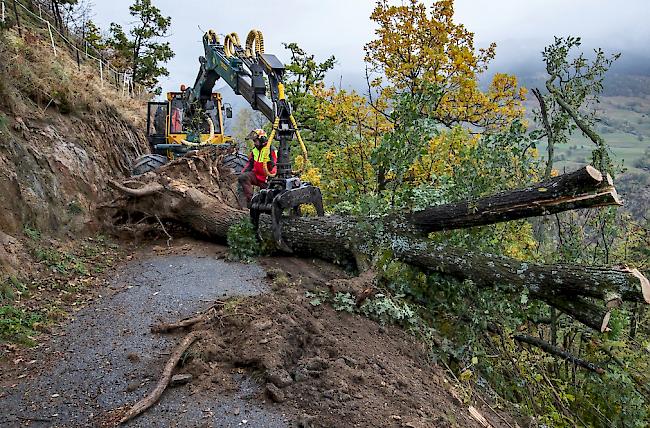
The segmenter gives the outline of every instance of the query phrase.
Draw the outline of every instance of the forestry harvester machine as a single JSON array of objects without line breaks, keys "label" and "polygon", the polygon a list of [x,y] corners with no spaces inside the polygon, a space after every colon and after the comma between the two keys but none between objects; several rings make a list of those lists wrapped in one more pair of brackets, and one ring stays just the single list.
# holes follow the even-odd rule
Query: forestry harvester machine
[{"label": "forestry harvester machine", "polygon": [[[144,156],[136,165],[133,173],[140,174],[164,164],[167,160],[210,145],[233,145],[232,138],[223,134],[223,114],[232,118],[232,107],[223,104],[221,94],[212,92],[217,80],[222,79],[255,110],[259,111],[273,124],[268,143],[278,142],[277,173],[271,178],[267,188],[259,191],[251,201],[250,214],[253,225],[258,229],[260,214],[265,213],[271,214],[273,237],[286,250],[286,245],[282,242],[280,223],[284,210],[297,215],[300,205],[312,204],[320,217],[324,214],[320,188],[303,181],[293,173],[290,151],[291,143],[295,136],[307,161],[307,154],[289,103],[286,98],[283,80],[285,68],[275,55],[264,53],[263,34],[258,30],[250,30],[243,48],[236,32],[226,35],[222,44],[216,32],[210,29],[203,35],[204,56],[199,57],[200,67],[194,86],[189,88],[181,86],[181,92],[168,92],[166,102],[149,102],[148,107],[148,137],[153,154]],[[239,153],[224,157],[224,163],[239,173],[247,160],[247,155]]]}]

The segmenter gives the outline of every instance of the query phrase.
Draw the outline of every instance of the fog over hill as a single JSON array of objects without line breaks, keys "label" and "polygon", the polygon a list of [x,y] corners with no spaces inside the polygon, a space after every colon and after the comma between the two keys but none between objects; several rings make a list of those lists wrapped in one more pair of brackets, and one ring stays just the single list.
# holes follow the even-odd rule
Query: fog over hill
[{"label": "fog over hill", "polygon": [[[223,34],[236,30],[243,38],[249,29],[258,28],[264,32],[267,52],[273,52],[283,61],[289,61],[289,53],[281,47],[283,42],[295,42],[322,61],[333,54],[339,62],[327,78],[329,83],[363,91],[365,87],[363,55],[363,46],[374,37],[374,24],[368,19],[376,2],[365,1],[326,0],[309,3],[307,8],[304,1],[291,0],[282,8],[277,8],[275,3],[258,0],[234,3],[187,1],[185,11],[200,11],[200,13],[182,13],[175,0],[156,0],[155,5],[172,18],[172,34],[168,39],[177,56],[168,64],[170,76],[161,82],[164,91],[175,90],[181,83],[192,84],[198,68],[198,56],[202,54],[201,36],[205,30],[212,28]],[[650,9],[646,0],[627,0],[623,3],[606,0],[532,0],[523,2],[518,0],[497,0],[488,2],[472,0],[455,0],[455,19],[476,34],[476,47],[486,47],[492,42],[497,42],[497,55],[489,72],[513,72],[523,77],[524,82],[541,70],[541,50],[552,41],[554,35],[583,36],[585,52],[599,45],[609,52],[624,52],[613,73],[640,75],[650,75],[650,25]],[[133,22],[127,11],[132,0],[95,1],[95,20],[105,29],[112,21],[128,26]]]}]

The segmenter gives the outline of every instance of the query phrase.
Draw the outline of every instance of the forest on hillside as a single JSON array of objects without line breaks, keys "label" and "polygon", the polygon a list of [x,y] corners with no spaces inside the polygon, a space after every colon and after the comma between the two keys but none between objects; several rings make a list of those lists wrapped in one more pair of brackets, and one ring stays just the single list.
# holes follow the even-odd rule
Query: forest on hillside
[{"label": "forest on hillside", "polygon": [[[584,53],[580,36],[556,36],[539,50],[543,78],[528,79],[489,68],[496,55],[496,45],[476,46],[474,33],[454,17],[454,0],[392,2],[378,0],[369,19],[376,27],[375,36],[364,45],[366,87],[356,91],[326,84],[326,77],[336,64],[336,51],[328,58],[318,58],[301,48],[298,36],[284,45],[286,92],[310,156],[293,151],[294,167],[301,179],[321,188],[326,215],[321,221],[309,207],[302,210],[306,217],[287,224],[301,233],[289,242],[302,250],[317,245],[298,238],[318,232],[338,243],[339,233],[353,231],[360,248],[341,248],[342,257],[327,256],[364,281],[363,291],[333,286],[299,291],[309,309],[357,315],[404,330],[427,349],[426,361],[444,368],[465,403],[487,396],[491,410],[509,414],[502,425],[551,426],[645,427],[650,423],[650,327],[643,279],[650,277],[650,94],[633,88],[648,88],[646,77],[608,79],[620,55],[600,49]],[[83,208],[88,215],[106,220],[106,204],[120,207],[104,234],[145,225],[172,240],[168,230],[182,235],[205,219],[198,208],[213,207],[214,201],[186,205],[192,214],[173,212],[187,200],[186,189],[193,186],[223,204],[224,217],[231,216],[226,233],[199,230],[204,236],[226,238],[231,259],[253,261],[282,251],[257,239],[250,220],[231,199],[232,181],[200,153],[190,167],[180,159],[167,165],[168,176],[149,174],[134,189],[123,160],[115,167],[110,154],[105,170],[96,173],[103,194]],[[159,84],[174,53],[165,38],[172,22],[149,0],[135,0],[129,10],[135,21],[131,29],[115,24],[102,30],[89,20],[90,3],[73,0],[23,1],[29,8],[48,7],[64,31],[76,34],[114,68],[145,89],[151,100],[162,91]],[[30,72],[7,66],[9,59],[45,52],[22,42],[16,31],[20,22],[10,15],[0,28],[0,140],[7,148],[29,133],[16,121],[34,106],[81,121],[106,114],[71,78],[39,80]],[[571,200],[570,208],[545,208],[533,218],[526,215],[445,228],[413,222],[413,213],[463,206],[459,219],[491,212],[482,204],[491,197],[515,194],[523,189],[546,193]],[[49,315],[29,304],[28,279],[19,273],[2,274],[0,336],[5,343],[24,342]],[[78,255],[69,258],[45,248],[46,223],[27,213],[15,235],[20,234],[32,260],[66,275],[62,282],[89,275]],[[244,138],[252,128],[262,127],[272,135],[272,126],[251,110],[239,109],[229,126],[236,141],[248,151]],[[591,281],[578,291],[564,289],[561,281],[539,290],[524,275],[540,272],[540,284],[557,274],[571,276],[574,269]],[[607,203],[579,204],[582,192],[556,195],[549,184],[566,183],[589,187],[589,198],[607,196]],[[600,281],[600,272],[617,272],[616,281]],[[117,119],[122,134],[139,133]],[[515,272],[507,277],[492,260]],[[128,150],[139,153],[140,135]],[[424,255],[407,246],[416,241]],[[162,206],[163,194],[176,202]],[[29,31],[25,15],[21,30]],[[635,271],[635,284],[626,274]]]}]

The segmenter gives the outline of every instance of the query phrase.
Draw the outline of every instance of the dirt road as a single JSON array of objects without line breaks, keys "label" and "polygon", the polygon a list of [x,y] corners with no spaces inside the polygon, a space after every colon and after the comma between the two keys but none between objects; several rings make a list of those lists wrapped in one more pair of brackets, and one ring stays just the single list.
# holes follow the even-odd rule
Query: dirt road
[{"label": "dirt road", "polygon": [[[90,426],[97,423],[97,418],[109,410],[134,403],[152,389],[171,350],[179,336],[153,335],[148,327],[159,320],[173,321],[199,312],[221,297],[258,294],[265,291],[264,272],[259,266],[225,262],[215,258],[215,249],[189,247],[185,253],[138,257],[114,270],[108,287],[95,302],[80,311],[50,340],[28,355],[34,360],[20,362],[2,375],[0,398],[0,426]],[[240,389],[228,397],[210,396],[208,392],[192,391],[188,385],[167,389],[159,404],[127,425],[136,427],[185,426],[208,426],[223,427],[250,426],[285,427],[290,416],[265,407],[265,403],[246,399],[258,392],[258,385],[243,375],[233,374]]]}]

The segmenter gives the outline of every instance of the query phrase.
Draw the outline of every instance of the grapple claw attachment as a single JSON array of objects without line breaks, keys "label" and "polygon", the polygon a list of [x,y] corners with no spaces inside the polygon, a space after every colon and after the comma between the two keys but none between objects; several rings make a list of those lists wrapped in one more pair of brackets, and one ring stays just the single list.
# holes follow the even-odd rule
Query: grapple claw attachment
[{"label": "grapple claw attachment", "polygon": [[270,214],[271,218],[271,227],[274,241],[280,249],[286,252],[292,252],[290,248],[284,241],[282,237],[281,223],[284,211],[289,210],[294,214],[298,213],[300,205],[309,204],[314,206],[318,215],[323,217],[324,213],[321,190],[307,182],[300,182],[299,178],[295,178],[288,180],[282,180],[282,182],[289,185],[284,188],[278,187],[279,181],[272,181],[268,189],[263,189],[252,199],[250,212],[253,225],[256,231],[259,229],[259,218],[262,213]]}]

